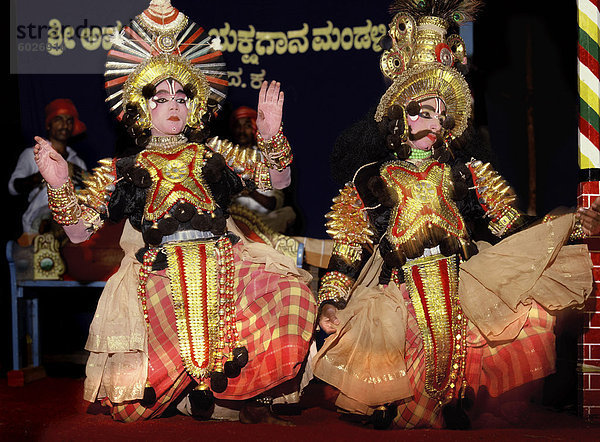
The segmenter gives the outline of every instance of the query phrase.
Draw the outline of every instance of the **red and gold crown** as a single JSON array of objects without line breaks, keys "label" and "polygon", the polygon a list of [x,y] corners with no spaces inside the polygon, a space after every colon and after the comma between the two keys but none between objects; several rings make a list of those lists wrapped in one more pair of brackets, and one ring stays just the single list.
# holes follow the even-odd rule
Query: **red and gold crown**
[{"label": "red and gold crown", "polygon": [[152,0],[148,8],[136,17],[113,38],[111,49],[108,53],[105,74],[105,87],[110,110],[116,114],[117,119],[121,119],[127,105],[136,105],[140,113],[139,126],[149,127],[150,119],[147,101],[143,93],[143,88],[148,85],[155,85],[168,78],[173,78],[183,85],[191,85],[195,96],[190,100],[187,125],[194,128],[202,127],[201,118],[207,110],[216,111],[226,96],[228,83],[226,66],[220,48],[220,42],[209,35],[204,29],[193,22],[183,13],[171,5],[170,0]]}]

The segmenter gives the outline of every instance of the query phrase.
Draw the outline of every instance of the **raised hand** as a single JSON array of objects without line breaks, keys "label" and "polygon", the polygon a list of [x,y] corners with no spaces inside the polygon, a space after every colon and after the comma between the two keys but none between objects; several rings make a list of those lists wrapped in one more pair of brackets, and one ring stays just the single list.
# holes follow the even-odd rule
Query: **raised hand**
[{"label": "raised hand", "polygon": [[577,216],[579,219],[586,235],[600,235],[600,196],[594,200],[589,208],[585,209],[580,207],[577,212]]},{"label": "raised hand", "polygon": [[34,158],[41,174],[48,184],[56,189],[66,183],[69,177],[69,171],[68,164],[61,154],[60,154],[54,150],[49,141],[37,136],[35,138],[36,144],[34,147]]},{"label": "raised hand", "polygon": [[280,127],[282,119],[282,112],[284,100],[284,93],[280,89],[280,83],[273,80],[270,84],[266,81],[264,81],[259,92],[259,96],[257,112],[257,128],[264,140],[270,140],[278,131]]}]

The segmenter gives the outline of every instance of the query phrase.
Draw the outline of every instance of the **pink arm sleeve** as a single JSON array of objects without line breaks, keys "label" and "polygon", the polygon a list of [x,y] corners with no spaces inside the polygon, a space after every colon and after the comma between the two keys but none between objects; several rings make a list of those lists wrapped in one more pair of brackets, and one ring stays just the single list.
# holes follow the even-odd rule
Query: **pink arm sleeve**
[{"label": "pink arm sleeve", "polygon": [[89,239],[92,233],[86,228],[82,219],[78,219],[80,220],[75,224],[69,225],[65,225],[62,227],[72,243],[81,243]]},{"label": "pink arm sleeve", "polygon": [[271,180],[272,187],[275,189],[283,189],[287,187],[291,184],[291,171],[289,167],[287,167],[282,171],[280,172],[275,169],[269,169]]}]

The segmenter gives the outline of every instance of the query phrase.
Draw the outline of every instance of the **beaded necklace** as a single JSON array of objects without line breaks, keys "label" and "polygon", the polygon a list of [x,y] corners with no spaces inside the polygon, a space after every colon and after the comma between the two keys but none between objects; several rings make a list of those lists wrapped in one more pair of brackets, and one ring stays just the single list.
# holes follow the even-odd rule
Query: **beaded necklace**
[{"label": "beaded necklace", "polygon": [[409,157],[409,159],[427,159],[431,157],[431,151],[418,149],[413,148]]}]

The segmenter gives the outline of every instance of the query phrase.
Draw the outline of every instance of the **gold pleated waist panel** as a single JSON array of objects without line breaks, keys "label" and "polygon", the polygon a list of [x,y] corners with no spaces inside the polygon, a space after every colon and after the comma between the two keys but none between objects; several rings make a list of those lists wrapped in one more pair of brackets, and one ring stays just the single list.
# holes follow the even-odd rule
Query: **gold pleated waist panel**
[{"label": "gold pleated waist panel", "polygon": [[232,352],[241,345],[236,327],[234,295],[234,270],[232,245],[229,238],[224,237],[217,240],[203,240],[169,243],[162,246],[167,258],[173,306],[175,311],[180,352],[185,368],[189,374],[200,380],[205,379],[215,372],[222,373],[225,362],[232,359]]},{"label": "gold pleated waist panel", "polygon": [[443,404],[451,399],[464,382],[463,378],[466,355],[466,319],[460,306],[458,294],[459,263],[456,255],[449,257],[434,255],[409,262],[402,267],[406,286],[414,308],[419,329],[422,336],[426,360],[425,388],[428,395]]}]

